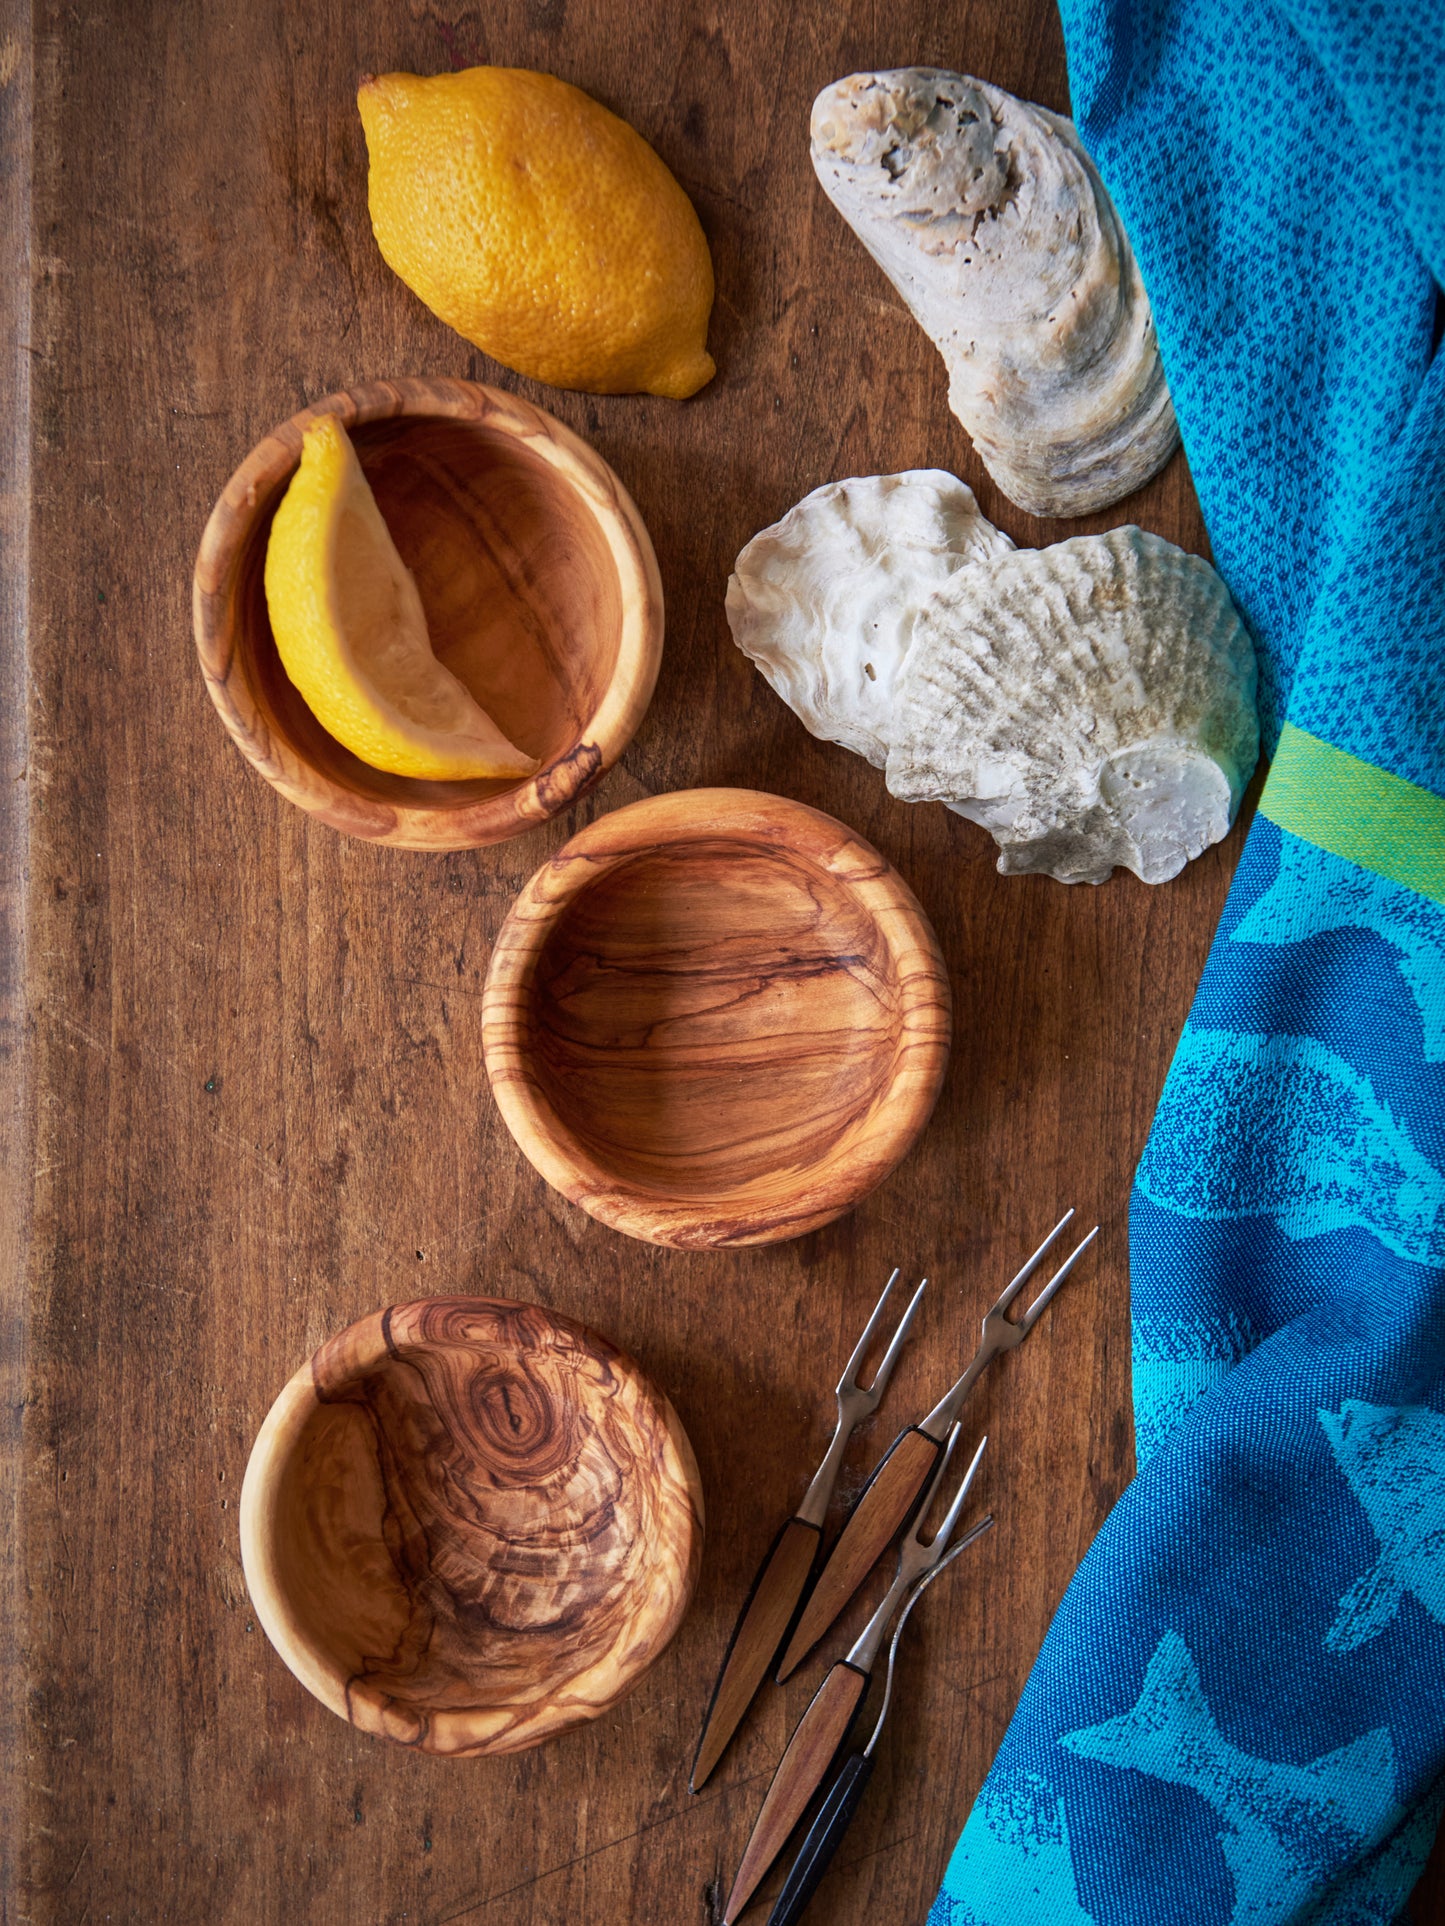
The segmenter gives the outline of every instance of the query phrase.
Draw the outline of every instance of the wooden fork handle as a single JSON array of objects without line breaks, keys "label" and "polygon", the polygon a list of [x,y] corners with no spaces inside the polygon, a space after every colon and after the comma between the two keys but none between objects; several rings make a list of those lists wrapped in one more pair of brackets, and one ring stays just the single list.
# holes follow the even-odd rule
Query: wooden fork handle
[{"label": "wooden fork handle", "polygon": [[690,1777],[690,1790],[696,1794],[713,1771],[763,1680],[783,1640],[816,1563],[821,1545],[821,1528],[794,1517],[783,1525],[761,1566],[735,1626],[712,1695]]},{"label": "wooden fork handle", "polygon": [[837,1618],[910,1515],[936,1467],[943,1444],[915,1426],[904,1430],[876,1469],[853,1510],[805,1606],[787,1646],[776,1676],[780,1683],[790,1675]]},{"label": "wooden fork handle", "polygon": [[843,1660],[832,1667],[801,1719],[778,1766],[755,1824],[724,1910],[724,1926],[731,1926],[748,1902],[791,1833],[849,1737],[868,1684],[868,1675]]}]

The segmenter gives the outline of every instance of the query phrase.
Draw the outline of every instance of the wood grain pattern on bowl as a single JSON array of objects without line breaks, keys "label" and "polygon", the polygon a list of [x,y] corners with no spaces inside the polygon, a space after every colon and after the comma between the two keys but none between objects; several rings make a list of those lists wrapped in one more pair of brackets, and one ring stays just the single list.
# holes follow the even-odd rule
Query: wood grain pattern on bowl
[{"label": "wood grain pattern on bowl", "polygon": [[904,881],[867,842],[830,816],[783,798],[742,790],[692,790],[651,798],[608,815],[582,831],[528,881],[499,932],[482,1002],[484,1049],[493,1092],[518,1145],[547,1180],[597,1218],[633,1236],[671,1245],[737,1246],[798,1236],[848,1211],[891,1172],[929,1119],[951,1041],[948,977],[929,923]]},{"label": "wood grain pattern on bowl", "polygon": [[[616,761],[644,715],[657,676],[664,628],[661,586],[650,538],[624,486],[600,456],[553,417],[512,395],[461,380],[409,378],[374,383],[325,398],[266,435],[228,482],[210,517],[196,561],[193,590],[194,633],[208,692],[241,751],[282,794],[343,832],[412,848],[454,849],[501,841],[570,807]],[[542,762],[529,779],[431,782],[376,771],[341,746],[316,721],[285,673],[272,636],[264,592],[264,559],[272,518],[298,463],[305,426],[322,412],[342,418],[400,554],[417,581],[434,648],[516,743]]]},{"label": "wood grain pattern on bowl", "polygon": [[240,1524],[245,1577],[261,1623],[286,1664],[321,1701],[362,1729],[432,1753],[453,1756],[516,1751],[601,1714],[630,1692],[672,1638],[689,1604],[702,1556],[702,1498],[695,1459],[674,1409],[630,1358],[593,1330],[538,1307],[497,1298],[439,1297],[398,1305],[357,1322],[321,1348],[283,1390],[258,1433],[242,1489]]}]

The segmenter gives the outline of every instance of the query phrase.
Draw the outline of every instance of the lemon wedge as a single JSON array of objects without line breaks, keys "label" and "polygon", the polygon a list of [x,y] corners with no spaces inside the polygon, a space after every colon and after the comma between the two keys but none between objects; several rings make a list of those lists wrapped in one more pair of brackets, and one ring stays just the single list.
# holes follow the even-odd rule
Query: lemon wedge
[{"label": "lemon wedge", "polygon": [[274,517],[267,550],[264,581],[271,624],[283,666],[318,722],[332,737],[376,770],[432,780],[523,777],[539,765],[511,742],[459,679],[434,655],[417,587],[399,555],[345,429],[335,416],[323,416],[306,428],[300,464]]}]

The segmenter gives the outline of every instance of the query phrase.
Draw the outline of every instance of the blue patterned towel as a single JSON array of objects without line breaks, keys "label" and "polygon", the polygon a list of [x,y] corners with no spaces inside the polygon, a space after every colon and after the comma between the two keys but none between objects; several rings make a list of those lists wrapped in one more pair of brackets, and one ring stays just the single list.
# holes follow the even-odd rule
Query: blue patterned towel
[{"label": "blue patterned towel", "polygon": [[1138,252],[1216,560],[1261,647],[1270,778],[1137,1177],[1132,1219],[1134,1391],[1140,1469],[1075,1578],[948,1870],[932,1926],[1383,1926],[1399,1917],[1436,1833],[1445,1785],[1445,360],[1437,351],[1445,274],[1445,2],[1431,0],[1063,0],[1075,114]]}]

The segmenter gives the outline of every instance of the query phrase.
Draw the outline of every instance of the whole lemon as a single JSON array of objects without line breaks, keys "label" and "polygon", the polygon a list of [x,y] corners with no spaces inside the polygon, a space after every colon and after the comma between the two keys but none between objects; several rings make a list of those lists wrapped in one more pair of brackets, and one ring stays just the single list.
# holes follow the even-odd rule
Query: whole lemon
[{"label": "whole lemon", "polygon": [[482,67],[428,78],[398,72],[364,81],[357,96],[370,156],[369,201],[373,230],[387,263],[437,315],[505,366],[555,386],[606,393],[643,391],[679,399],[693,394],[716,372],[704,342],[715,287],[708,248],[694,209],[668,168],[635,130],[584,93],[555,77],[527,70]]}]

